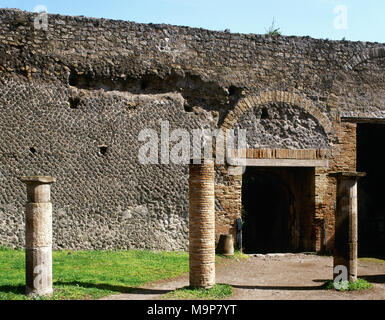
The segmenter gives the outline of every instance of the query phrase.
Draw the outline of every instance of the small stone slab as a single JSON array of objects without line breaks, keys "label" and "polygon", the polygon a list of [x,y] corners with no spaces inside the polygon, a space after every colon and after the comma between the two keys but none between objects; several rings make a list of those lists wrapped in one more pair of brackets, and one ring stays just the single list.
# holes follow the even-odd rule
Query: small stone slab
[{"label": "small stone slab", "polygon": [[50,184],[56,182],[56,178],[48,176],[27,176],[23,177],[20,177],[19,180],[25,183],[35,183]]},{"label": "small stone slab", "polygon": [[329,173],[330,176],[338,178],[341,177],[348,177],[346,178],[353,177],[351,178],[356,177],[358,178],[367,176],[365,172],[357,172],[351,171],[353,172],[333,172]]}]

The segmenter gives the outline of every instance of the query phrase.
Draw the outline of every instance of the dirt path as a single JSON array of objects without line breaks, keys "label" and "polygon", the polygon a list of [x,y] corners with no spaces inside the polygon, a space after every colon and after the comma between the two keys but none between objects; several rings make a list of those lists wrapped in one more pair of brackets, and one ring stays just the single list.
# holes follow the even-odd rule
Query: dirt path
[{"label": "dirt path", "polygon": [[[285,255],[263,255],[251,256],[248,260],[217,265],[217,283],[226,283],[232,285],[234,293],[229,300],[305,300],[376,299],[385,300],[385,264],[373,262],[359,261],[359,277],[364,278],[373,284],[373,288],[368,290],[342,293],[331,290],[323,290],[319,288],[324,282],[332,277],[332,258],[321,256],[302,254],[289,254]],[[175,279],[154,283],[143,287],[130,294],[124,294],[111,296],[104,299],[111,300],[145,300],[162,299],[162,294],[188,285],[188,274]]]}]

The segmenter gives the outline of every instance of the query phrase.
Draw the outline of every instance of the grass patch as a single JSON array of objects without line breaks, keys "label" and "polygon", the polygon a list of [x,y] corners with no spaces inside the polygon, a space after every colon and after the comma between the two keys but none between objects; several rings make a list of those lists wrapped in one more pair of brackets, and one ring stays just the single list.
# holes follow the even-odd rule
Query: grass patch
[{"label": "grass patch", "polygon": [[359,258],[359,261],[366,262],[371,262],[376,263],[385,264],[385,260],[384,259],[374,258],[369,258],[363,257],[365,258]]},{"label": "grass patch", "polygon": [[275,23],[275,18],[273,18],[273,21],[271,25],[267,30],[266,28],[266,34],[274,37],[282,35],[281,34],[280,28],[276,28]]},{"label": "grass patch", "polygon": [[245,260],[249,258],[249,256],[239,251],[235,251],[233,256],[227,256],[219,254],[216,254],[216,262],[220,262],[230,260],[238,261]]},{"label": "grass patch", "polygon": [[343,281],[339,283],[338,288],[335,288],[334,283],[333,279],[328,281],[324,284],[323,288],[329,290],[335,290],[343,292],[346,291],[353,291],[364,290],[369,289],[373,287],[369,282],[363,279],[357,279],[357,281],[355,282]]},{"label": "grass patch", "polygon": [[[128,293],[137,287],[147,283],[176,277],[188,272],[189,268],[189,260],[188,253],[182,252],[168,252],[136,251],[81,251],[77,252],[65,251],[53,251],[53,271],[54,293],[51,298],[34,298],[38,299],[61,300],[71,300],[96,299],[113,294]],[[25,296],[25,251],[0,247],[0,300],[21,300],[32,299]]]},{"label": "grass patch", "polygon": [[213,288],[209,289],[193,288],[189,287],[185,287],[166,294],[161,297],[163,298],[173,300],[213,300],[222,299],[228,297],[232,295],[232,286],[225,284],[216,284]]}]

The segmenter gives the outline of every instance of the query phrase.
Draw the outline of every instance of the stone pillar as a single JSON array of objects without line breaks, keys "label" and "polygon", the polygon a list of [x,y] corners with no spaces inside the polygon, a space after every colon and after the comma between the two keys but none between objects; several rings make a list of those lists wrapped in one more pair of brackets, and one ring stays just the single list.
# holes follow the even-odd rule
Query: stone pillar
[{"label": "stone pillar", "polygon": [[55,182],[55,178],[38,176],[36,177],[23,177],[19,179],[27,185],[27,197],[25,227],[26,249],[26,294],[30,296],[39,295],[49,295],[53,293],[52,280],[52,207],[50,194],[51,184]]},{"label": "stone pillar", "polygon": [[[339,172],[330,174],[337,179],[337,197],[335,219],[335,225],[334,258],[334,267],[341,265],[347,267],[348,277],[348,281],[355,282],[357,279],[357,256],[358,252],[357,248],[358,234],[358,215],[357,196],[357,182],[359,178],[365,176],[365,173],[351,172]],[[339,274],[340,273],[335,273],[333,279]]]},{"label": "stone pillar", "polygon": [[213,160],[204,159],[201,164],[195,164],[191,161],[189,176],[189,245],[190,267],[190,286],[197,288],[212,288],[215,284],[215,206],[214,183],[214,164]]}]

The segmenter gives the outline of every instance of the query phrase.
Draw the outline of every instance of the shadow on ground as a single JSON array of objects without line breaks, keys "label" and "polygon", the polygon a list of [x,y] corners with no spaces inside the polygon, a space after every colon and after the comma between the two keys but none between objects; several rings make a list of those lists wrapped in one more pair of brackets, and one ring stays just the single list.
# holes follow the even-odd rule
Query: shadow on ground
[{"label": "shadow on ground", "polygon": [[[255,285],[250,286],[246,285],[232,285],[233,288],[246,289],[271,290],[290,290],[294,291],[299,290],[299,291],[320,290],[325,290],[324,283],[327,281],[325,280],[322,285],[312,286],[265,286]],[[322,282],[320,281],[314,281],[317,282]]]},{"label": "shadow on ground", "polygon": [[[359,275],[358,277],[359,279],[363,279],[369,282],[370,283],[384,284],[385,282],[385,274],[379,274],[375,275]],[[322,279],[318,279],[316,280],[312,280],[315,282],[324,283],[329,280]]]},{"label": "shadow on ground", "polygon": [[[106,284],[99,284],[77,281],[66,282],[62,281],[54,282],[54,286],[76,286],[86,288],[93,288],[111,291],[123,294],[128,293],[142,295],[162,295],[175,290],[150,289],[148,288],[139,288]],[[312,281],[320,284],[321,285],[307,286],[283,286],[273,285],[269,286],[257,285],[232,285],[233,288],[244,289],[267,290],[276,290],[299,291],[304,291],[325,290],[325,283],[329,280],[325,279],[316,279]],[[0,287],[0,292],[4,293],[23,294],[25,293],[25,285],[5,285]],[[363,275],[359,277],[366,280],[371,283],[376,283],[381,284],[385,283],[385,274],[380,274],[378,275]]]},{"label": "shadow on ground", "polygon": [[4,286],[0,286],[0,292],[3,293],[24,294],[25,294],[26,287],[24,286],[26,285],[2,285]]},{"label": "shadow on ground", "polygon": [[[165,294],[173,290],[164,290],[150,289],[122,286],[106,284],[99,284],[76,281],[66,282],[62,281],[54,282],[53,286],[75,286],[85,288],[92,288],[111,291],[119,293],[131,293],[147,295]],[[0,287],[0,293],[25,294],[25,285],[4,285]]]},{"label": "shadow on ground", "polygon": [[172,290],[164,290],[150,289],[131,287],[115,285],[105,284],[99,284],[83,282],[80,281],[64,282],[59,281],[54,283],[54,287],[56,285],[64,285],[77,286],[85,288],[94,288],[102,290],[107,290],[116,292],[121,293],[131,293],[147,295],[154,294],[163,294],[167,293]]},{"label": "shadow on ground", "polygon": [[363,275],[358,277],[361,278],[371,283],[385,284],[385,274],[380,274],[378,275]]}]

